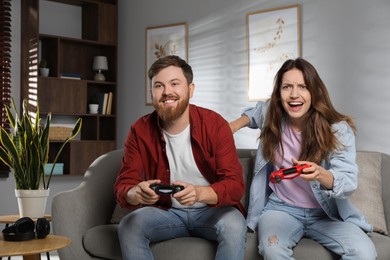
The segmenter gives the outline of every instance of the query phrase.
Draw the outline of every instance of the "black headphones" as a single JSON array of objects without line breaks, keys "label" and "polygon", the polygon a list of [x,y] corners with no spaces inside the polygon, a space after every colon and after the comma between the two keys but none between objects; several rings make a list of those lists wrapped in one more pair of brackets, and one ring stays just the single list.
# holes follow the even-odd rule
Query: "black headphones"
[{"label": "black headphones", "polygon": [[[45,238],[50,232],[50,222],[45,218],[38,218],[35,226],[33,219],[28,217],[24,217],[19,219],[11,226],[7,227],[2,231],[4,240],[7,241],[25,241],[35,239],[35,235],[38,239]],[[34,231],[35,228],[35,233]]]}]

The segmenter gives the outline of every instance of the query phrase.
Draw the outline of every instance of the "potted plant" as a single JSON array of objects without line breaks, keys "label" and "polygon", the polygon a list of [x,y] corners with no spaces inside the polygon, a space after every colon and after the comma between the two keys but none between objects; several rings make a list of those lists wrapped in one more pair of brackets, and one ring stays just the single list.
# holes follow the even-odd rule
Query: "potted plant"
[{"label": "potted plant", "polygon": [[88,105],[89,109],[89,113],[92,114],[97,114],[99,109],[99,105],[98,98],[97,94],[93,94],[95,95],[92,95],[89,101]]},{"label": "potted plant", "polygon": [[39,64],[39,67],[40,75],[43,76],[47,77],[49,74],[49,68],[47,67],[47,63],[46,59],[42,58]]},{"label": "potted plant", "polygon": [[[23,100],[23,111],[19,118],[14,101],[12,98],[11,103],[11,107],[5,106],[6,112],[11,129],[9,132],[0,126],[0,158],[6,165],[12,169],[16,184],[15,195],[19,197],[24,190],[29,195],[40,198],[44,197],[44,205],[40,206],[33,204],[30,198],[27,203],[41,212],[28,213],[23,209],[23,205],[19,204],[19,212],[21,216],[38,217],[43,217],[49,190],[49,186],[55,165],[65,145],[79,133],[82,125],[82,119],[80,118],[76,121],[75,125],[69,137],[63,143],[55,157],[49,174],[45,175],[44,168],[48,161],[49,149],[49,136],[51,117],[50,112],[47,116],[44,124],[42,124],[39,112],[39,106],[37,102],[36,114],[28,110],[27,100]],[[18,202],[23,202],[18,198]],[[39,216],[33,215],[38,214]]]}]

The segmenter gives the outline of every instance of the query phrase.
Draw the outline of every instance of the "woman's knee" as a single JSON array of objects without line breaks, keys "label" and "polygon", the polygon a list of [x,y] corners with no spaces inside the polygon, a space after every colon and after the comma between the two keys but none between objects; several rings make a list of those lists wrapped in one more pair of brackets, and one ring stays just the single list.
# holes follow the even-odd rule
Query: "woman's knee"
[{"label": "woman's knee", "polygon": [[258,249],[259,253],[265,258],[272,259],[291,259],[292,255],[292,248],[296,245],[303,235],[303,228],[302,223],[287,213],[279,211],[270,210],[263,213],[258,220],[258,242],[259,240]]},{"label": "woman's knee", "polygon": [[272,235],[267,238],[268,239],[263,239],[259,240],[258,249],[259,254],[260,254],[266,259],[288,259],[293,256],[292,255],[292,250],[289,245],[283,243],[277,235]]},{"label": "woman's knee", "polygon": [[369,241],[364,242],[364,246],[357,246],[357,245],[349,250],[349,254],[348,252],[349,258],[347,259],[366,260],[372,260],[377,259],[377,254],[375,246],[371,240],[371,239],[368,238]]}]

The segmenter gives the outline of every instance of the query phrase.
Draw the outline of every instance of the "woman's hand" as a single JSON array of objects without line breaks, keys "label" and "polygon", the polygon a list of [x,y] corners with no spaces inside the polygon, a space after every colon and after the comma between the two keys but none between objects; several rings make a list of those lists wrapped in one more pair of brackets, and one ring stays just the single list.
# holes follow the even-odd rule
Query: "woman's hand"
[{"label": "woman's hand", "polygon": [[303,179],[307,181],[318,181],[321,185],[322,186],[328,189],[332,189],[334,180],[333,174],[329,171],[320,166],[313,162],[303,161],[298,161],[294,159],[292,161],[295,165],[295,163],[300,164],[307,164],[311,166],[302,170],[302,174],[299,176]]}]

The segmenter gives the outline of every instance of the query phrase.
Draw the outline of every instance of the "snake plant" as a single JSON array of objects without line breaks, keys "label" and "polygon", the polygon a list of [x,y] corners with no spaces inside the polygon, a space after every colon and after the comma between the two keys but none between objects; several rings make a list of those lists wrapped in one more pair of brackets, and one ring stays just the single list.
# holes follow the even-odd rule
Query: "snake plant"
[{"label": "snake plant", "polygon": [[82,119],[78,118],[70,135],[63,143],[55,157],[50,173],[45,175],[44,166],[48,163],[49,151],[49,136],[51,117],[50,113],[46,116],[45,123],[42,124],[39,112],[39,106],[37,103],[36,113],[32,113],[28,108],[27,100],[23,100],[23,112],[19,118],[13,98],[10,106],[5,106],[6,113],[11,127],[11,131],[6,130],[0,126],[0,159],[9,167],[13,170],[16,184],[16,189],[25,189],[29,190],[44,189],[48,189],[55,165],[63,149],[68,142],[75,138],[80,131],[82,124]]}]

